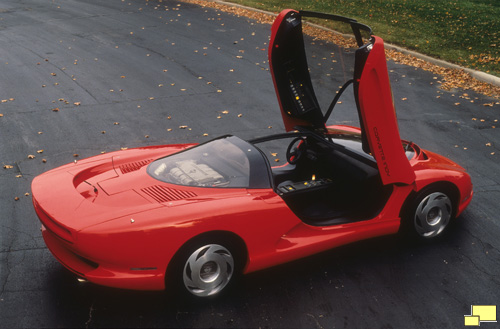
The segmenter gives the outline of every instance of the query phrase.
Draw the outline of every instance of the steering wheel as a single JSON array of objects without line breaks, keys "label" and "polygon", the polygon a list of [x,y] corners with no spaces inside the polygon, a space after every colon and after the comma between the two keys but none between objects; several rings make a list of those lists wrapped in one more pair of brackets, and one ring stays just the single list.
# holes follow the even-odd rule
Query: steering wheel
[{"label": "steering wheel", "polygon": [[297,163],[302,157],[305,152],[306,143],[306,139],[303,137],[296,137],[296,138],[292,140],[287,149],[286,156],[288,163],[292,164],[292,165]]}]

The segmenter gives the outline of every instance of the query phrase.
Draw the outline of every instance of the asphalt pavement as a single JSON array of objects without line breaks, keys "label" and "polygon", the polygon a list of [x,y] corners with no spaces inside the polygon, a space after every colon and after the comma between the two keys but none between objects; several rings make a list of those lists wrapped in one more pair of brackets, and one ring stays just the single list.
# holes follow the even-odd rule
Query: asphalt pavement
[{"label": "asphalt pavement", "polygon": [[[31,205],[30,184],[36,175],[66,163],[104,152],[149,145],[205,141],[223,134],[234,134],[246,139],[284,131],[267,63],[267,47],[271,26],[213,9],[174,1],[118,0],[15,1],[3,0],[0,4],[0,236],[0,328],[33,327],[192,327],[363,328],[461,328],[473,305],[500,305],[500,105],[497,100],[464,90],[443,91],[439,87],[441,77],[416,68],[389,62],[389,70],[402,138],[411,140],[424,148],[445,155],[465,167],[472,176],[475,193],[472,203],[440,242],[421,245],[410,244],[396,237],[378,238],[343,247],[275,268],[250,274],[224,298],[195,304],[180,304],[167,293],[126,291],[78,283],[73,275],[61,266],[46,248],[40,233],[40,224]],[[315,54],[310,64],[321,104],[328,104],[339,86],[325,74],[333,45],[307,37],[308,49]],[[330,119],[331,123],[358,124],[347,95]],[[499,323],[482,323],[481,328],[496,328]]]}]

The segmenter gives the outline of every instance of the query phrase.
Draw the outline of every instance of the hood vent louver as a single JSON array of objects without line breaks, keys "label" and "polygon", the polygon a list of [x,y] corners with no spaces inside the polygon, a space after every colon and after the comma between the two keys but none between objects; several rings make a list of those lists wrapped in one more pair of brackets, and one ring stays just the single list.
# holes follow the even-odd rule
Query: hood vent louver
[{"label": "hood vent louver", "polygon": [[145,160],[134,162],[128,163],[122,164],[124,165],[119,166],[119,168],[123,175],[131,172],[139,170],[139,169],[153,161],[152,159],[148,159],[150,160]]},{"label": "hood vent louver", "polygon": [[195,192],[179,190],[158,185],[153,186],[141,189],[141,191],[156,201],[160,203],[173,201],[196,197],[197,195]]}]

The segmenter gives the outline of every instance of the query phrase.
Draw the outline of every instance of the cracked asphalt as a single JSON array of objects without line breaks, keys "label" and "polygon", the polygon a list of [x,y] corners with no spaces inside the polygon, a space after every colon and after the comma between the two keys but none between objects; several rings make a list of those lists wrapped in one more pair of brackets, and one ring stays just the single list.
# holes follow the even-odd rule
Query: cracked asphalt
[{"label": "cracked asphalt", "polygon": [[[0,328],[36,327],[138,327],[419,328],[460,328],[472,305],[500,305],[500,291],[500,106],[497,100],[463,90],[444,91],[439,89],[440,76],[389,61],[390,74],[402,138],[413,141],[422,147],[445,155],[465,167],[472,176],[475,192],[474,201],[440,242],[422,245],[409,244],[395,237],[378,238],[343,247],[282,266],[249,275],[226,297],[198,304],[180,304],[167,293],[124,291],[80,283],[54,259],[45,246],[39,230],[40,225],[31,204],[30,183],[35,176],[54,167],[103,152],[148,145],[204,141],[227,133],[250,138],[284,131],[267,64],[267,46],[271,27],[243,17],[176,1],[111,0],[22,1],[3,0],[0,4],[0,252]],[[310,63],[320,102],[327,105],[338,86],[324,76],[332,45],[308,38],[305,43],[316,55]],[[347,97],[336,109],[330,123],[356,124],[356,115]],[[484,328],[494,328],[497,324],[483,323]]]}]

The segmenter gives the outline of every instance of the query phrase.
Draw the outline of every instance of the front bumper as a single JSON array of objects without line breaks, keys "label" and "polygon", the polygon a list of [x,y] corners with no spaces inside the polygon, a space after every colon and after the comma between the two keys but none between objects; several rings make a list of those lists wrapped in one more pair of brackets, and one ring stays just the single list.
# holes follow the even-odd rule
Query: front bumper
[{"label": "front bumper", "polygon": [[131,268],[127,269],[117,268],[104,264],[100,264],[78,254],[72,245],[47,228],[42,221],[42,235],[48,248],[54,256],[61,264],[80,278],[96,284],[118,288],[138,290],[164,290],[165,286],[164,273],[162,269],[152,268]]}]

